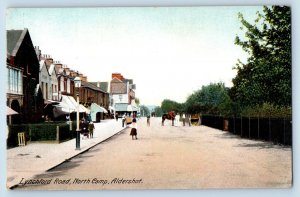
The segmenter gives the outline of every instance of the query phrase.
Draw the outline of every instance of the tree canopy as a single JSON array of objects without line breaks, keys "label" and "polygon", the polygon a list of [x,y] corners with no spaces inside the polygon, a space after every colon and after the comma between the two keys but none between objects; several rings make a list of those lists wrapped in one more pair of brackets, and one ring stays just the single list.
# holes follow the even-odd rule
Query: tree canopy
[{"label": "tree canopy", "polygon": [[290,7],[284,6],[271,6],[273,7],[264,6],[263,13],[257,13],[257,18],[253,24],[251,24],[245,20],[242,14],[238,14],[242,24],[241,30],[245,30],[245,35],[243,39],[237,36],[234,43],[238,45],[249,55],[246,63],[244,63],[239,60],[235,68],[237,71],[237,75],[233,80],[233,86],[230,94],[232,99],[243,107],[252,106],[259,104],[268,103],[280,106],[291,106],[291,19],[291,12]]},{"label": "tree canopy", "polygon": [[185,106],[187,112],[190,113],[203,113],[219,115],[227,115],[231,113],[231,108],[232,103],[228,94],[228,88],[225,87],[224,83],[211,83],[210,85],[204,86],[199,90],[190,95],[186,101]]},{"label": "tree canopy", "polygon": [[168,99],[164,99],[162,102],[161,107],[162,111],[165,113],[172,111],[178,112],[182,112],[183,108],[182,110],[182,104],[172,100]]}]

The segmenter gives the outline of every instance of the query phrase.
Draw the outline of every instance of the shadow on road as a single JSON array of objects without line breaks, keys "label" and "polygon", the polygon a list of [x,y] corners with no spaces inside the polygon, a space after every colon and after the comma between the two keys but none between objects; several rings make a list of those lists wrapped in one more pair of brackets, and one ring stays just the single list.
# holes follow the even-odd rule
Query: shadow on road
[{"label": "shadow on road", "polygon": [[249,143],[242,143],[235,146],[236,147],[246,147],[253,148],[251,147],[262,149],[278,149],[283,150],[290,151],[290,146],[279,145],[273,144],[270,142],[265,142],[261,141],[253,140],[253,142]]},{"label": "shadow on road", "polygon": [[226,139],[235,139],[242,138],[240,136],[236,135],[233,134],[225,131],[226,132],[223,131],[219,131],[223,133],[219,134],[218,134],[214,136],[214,137]]},{"label": "shadow on road", "polygon": [[[223,133],[216,135],[215,136],[215,137],[225,139],[239,139],[242,141],[243,139],[243,142],[235,146],[236,147],[244,147],[249,148],[254,147],[252,148],[267,149],[284,149],[286,148],[287,150],[292,147],[291,146],[287,146],[276,144],[271,143],[273,142],[261,141],[256,139],[242,138],[238,135],[235,135],[231,133],[227,132],[219,131]],[[249,142],[249,143],[245,141],[246,140],[250,141]]]}]

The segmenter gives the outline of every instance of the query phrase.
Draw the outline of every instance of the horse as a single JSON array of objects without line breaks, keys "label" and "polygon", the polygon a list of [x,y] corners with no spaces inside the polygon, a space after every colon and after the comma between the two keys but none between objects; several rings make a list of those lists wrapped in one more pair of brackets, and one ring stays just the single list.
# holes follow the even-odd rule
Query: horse
[{"label": "horse", "polygon": [[172,120],[172,126],[174,126],[174,120],[176,115],[174,111],[170,111],[172,112],[168,112],[167,114],[163,114],[162,117],[162,126],[164,126],[164,123],[165,119]]}]

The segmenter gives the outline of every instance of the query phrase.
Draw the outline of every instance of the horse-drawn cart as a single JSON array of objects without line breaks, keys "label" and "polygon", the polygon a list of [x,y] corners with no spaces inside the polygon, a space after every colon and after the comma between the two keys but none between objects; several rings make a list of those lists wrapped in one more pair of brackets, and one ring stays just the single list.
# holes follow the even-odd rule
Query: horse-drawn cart
[{"label": "horse-drawn cart", "polygon": [[193,114],[192,113],[191,118],[190,122],[191,120],[191,125],[196,126],[202,125],[201,124],[201,118],[199,114]]},{"label": "horse-drawn cart", "polygon": [[127,125],[132,123],[132,117],[126,117],[126,121],[125,119]]}]

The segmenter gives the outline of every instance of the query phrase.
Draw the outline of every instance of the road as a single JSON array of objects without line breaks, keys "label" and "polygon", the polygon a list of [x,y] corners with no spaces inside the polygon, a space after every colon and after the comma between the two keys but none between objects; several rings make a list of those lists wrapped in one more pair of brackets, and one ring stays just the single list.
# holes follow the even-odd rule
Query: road
[{"label": "road", "polygon": [[39,175],[33,179],[19,181],[24,186],[18,186],[16,190],[87,190],[102,189],[181,189],[236,188],[284,188],[291,187],[292,173],[292,152],[290,147],[283,147],[266,142],[242,139],[229,133],[204,126],[181,127],[172,127],[167,120],[163,128],[159,118],[152,118],[150,128],[146,124],[146,119],[138,120],[138,140],[132,140],[129,129],[96,146],[88,151],[66,162],[52,170]]}]

